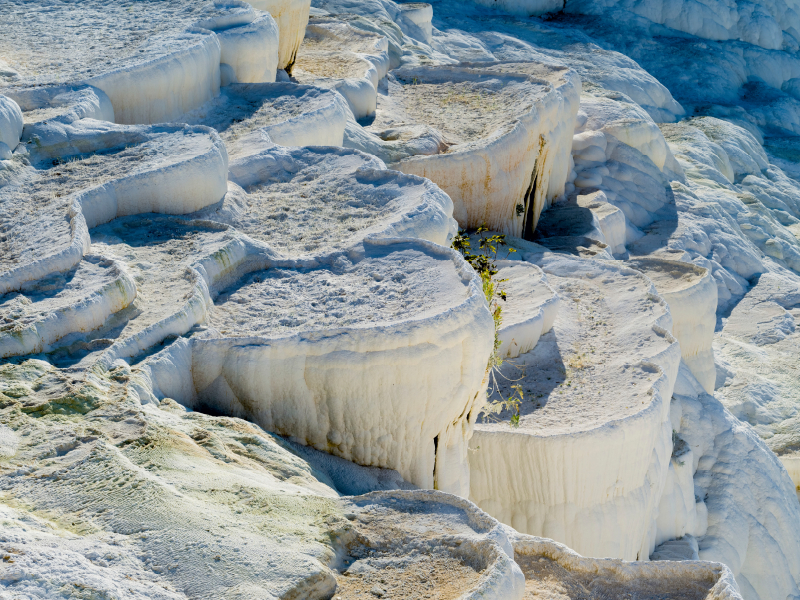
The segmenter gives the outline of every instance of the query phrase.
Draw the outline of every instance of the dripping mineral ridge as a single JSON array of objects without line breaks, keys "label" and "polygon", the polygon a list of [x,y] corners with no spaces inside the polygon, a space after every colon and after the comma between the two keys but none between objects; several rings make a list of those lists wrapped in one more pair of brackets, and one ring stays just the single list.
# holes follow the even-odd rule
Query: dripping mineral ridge
[{"label": "dripping mineral ridge", "polygon": [[381,0],[1,0],[0,5],[0,599],[460,600],[800,600],[800,34],[800,4],[792,0],[431,0],[431,4]]}]

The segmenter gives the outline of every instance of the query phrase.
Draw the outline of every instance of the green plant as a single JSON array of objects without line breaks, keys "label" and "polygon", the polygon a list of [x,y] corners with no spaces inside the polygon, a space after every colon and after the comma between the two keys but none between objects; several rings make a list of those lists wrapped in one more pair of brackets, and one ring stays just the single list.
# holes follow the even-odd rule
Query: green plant
[{"label": "green plant", "polygon": [[488,415],[498,414],[505,410],[512,412],[509,423],[512,428],[518,428],[520,423],[520,410],[524,397],[524,393],[520,384],[511,385],[513,392],[508,398],[488,403],[484,411]]},{"label": "green plant", "polygon": [[[498,286],[507,280],[495,278],[499,270],[496,263],[500,249],[507,245],[505,234],[488,235],[489,229],[485,222],[474,231],[460,230],[453,240],[452,248],[459,251],[480,277],[484,294],[494,323],[494,344],[486,369],[489,375],[503,363],[499,350],[501,343],[499,333],[502,323],[502,306],[499,300],[507,301],[506,292]],[[506,400],[490,402],[485,410],[486,413],[498,413],[506,409],[512,410],[511,427],[518,427],[520,416],[519,409],[524,396],[520,385],[511,386],[517,391]],[[474,255],[471,235],[477,236],[478,253]],[[505,259],[516,249],[507,248]]]},{"label": "green plant", "polygon": [[[495,328],[494,347],[486,370],[501,366],[502,362],[498,352],[501,343],[499,339],[499,330],[502,324],[502,308],[498,300],[507,301],[506,292],[497,286],[506,280],[498,280],[493,277],[499,272],[495,262],[498,258],[498,252],[500,248],[507,245],[504,234],[486,235],[489,231],[488,226],[484,223],[471,234],[478,236],[479,254],[473,254],[471,235],[467,230],[460,230],[453,240],[452,247],[461,253],[464,258],[480,276],[484,294],[494,321]],[[508,248],[506,256],[516,250]]]}]

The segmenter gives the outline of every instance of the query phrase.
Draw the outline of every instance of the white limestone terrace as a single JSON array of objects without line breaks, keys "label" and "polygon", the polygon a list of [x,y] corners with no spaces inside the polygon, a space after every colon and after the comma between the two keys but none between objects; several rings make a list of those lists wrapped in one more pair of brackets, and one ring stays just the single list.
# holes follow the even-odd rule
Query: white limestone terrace
[{"label": "white limestone terrace", "polygon": [[[233,183],[223,199],[193,217],[206,219],[205,223],[149,215],[124,217],[125,213],[152,210],[152,205],[130,203],[125,210],[108,211],[107,184],[100,187],[99,200],[89,194],[89,201],[72,207],[79,222],[88,220],[93,229],[79,232],[69,245],[71,228],[65,217],[63,239],[67,250],[41,259],[23,254],[23,265],[7,272],[8,283],[33,289],[48,283],[37,280],[37,272],[28,265],[50,274],[69,267],[86,249],[122,260],[136,283],[134,294],[126,303],[93,318],[90,325],[76,320],[71,331],[77,335],[66,338],[52,360],[87,364],[100,358],[106,366],[118,358],[133,359],[170,337],[182,335],[206,320],[212,305],[208,290],[221,284],[242,261],[263,261],[278,255],[317,255],[348,249],[365,237],[417,236],[445,245],[455,230],[450,199],[426,180],[386,170],[380,161],[353,150],[320,149],[296,150],[277,147],[260,157],[264,163],[249,176],[261,182],[248,194]],[[161,130],[157,128],[130,128],[102,125],[107,136],[119,142],[121,132]],[[320,206],[297,207],[297,195],[320,199]],[[113,170],[113,156],[92,155],[91,159]],[[14,355],[37,349],[53,350],[52,346],[15,347]],[[175,203],[187,189],[185,185],[165,201]],[[84,163],[73,162],[51,167],[71,170]],[[58,234],[58,229],[44,227],[32,234]],[[175,185],[181,185],[182,168],[172,173]],[[138,157],[142,149],[134,145],[123,151]],[[147,183],[147,177],[131,176],[133,184]],[[196,176],[191,158],[187,159],[188,175]],[[22,217],[16,227],[22,231],[30,223]],[[156,182],[170,170],[155,170]],[[135,184],[130,189],[140,197],[144,191]],[[274,230],[264,231],[271,222],[277,226]],[[162,167],[172,159],[162,156]],[[71,181],[80,186],[80,176]],[[22,236],[8,237],[18,242]]]},{"label": "white limestone terrace", "polygon": [[738,587],[731,571],[723,565],[715,562],[682,562],[658,563],[642,561],[630,562],[608,559],[585,558],[563,545],[546,539],[516,533],[511,536],[515,560],[522,570],[526,580],[524,600],[533,600],[537,598],[601,598],[610,597],[650,599],[672,597],[701,600],[741,599]]},{"label": "white limestone terrace", "polygon": [[381,110],[369,130],[379,131],[393,127],[400,123],[423,123],[431,125],[443,133],[444,140],[448,148],[477,141],[487,137],[533,109],[538,89],[523,77],[491,77],[483,73],[458,72],[452,73],[450,69],[439,72],[435,69],[420,69],[407,68],[394,70],[389,85],[389,95],[381,100]]},{"label": "white limestone terrace", "polygon": [[222,290],[215,299],[215,309],[208,323],[224,336],[245,337],[257,336],[274,337],[320,329],[333,329],[356,326],[378,327],[400,320],[424,320],[440,312],[446,312],[462,303],[469,293],[466,288],[455,294],[462,286],[462,275],[452,268],[452,259],[446,253],[434,254],[422,248],[406,247],[396,248],[390,245],[381,251],[374,250],[360,260],[352,261],[340,257],[331,265],[322,264],[312,269],[296,269],[276,268],[251,273],[231,287]]},{"label": "white limestone terrace", "polygon": [[499,523],[463,499],[440,493],[424,491],[405,492],[392,491],[373,493],[349,499],[347,503],[352,511],[346,515],[350,523],[345,522],[337,533],[346,551],[345,557],[339,561],[335,598],[396,597],[410,598],[432,596],[470,600],[481,598],[522,598],[526,580],[514,560],[507,534]]},{"label": "white limestone terrace", "polygon": [[354,150],[327,148],[290,149],[273,145],[271,149],[233,163],[228,193],[220,206],[213,206],[196,214],[200,218],[226,223],[276,251],[290,255],[318,255],[348,248],[365,237],[415,237],[446,246],[457,229],[452,217],[452,202],[441,190],[426,180],[389,170],[376,158]]},{"label": "white limestone terrace", "polygon": [[58,273],[37,282],[32,289],[21,292],[13,292],[0,296],[0,358],[50,351],[56,344],[65,345],[70,334],[86,332],[103,325],[112,314],[130,305],[136,296],[136,285],[132,277],[120,263],[95,255],[88,255],[72,270],[66,273]]},{"label": "white limestone terrace", "polygon": [[180,117],[181,122],[210,126],[218,132],[226,146],[230,159],[234,161],[240,157],[254,154],[275,144],[286,146],[341,146],[346,122],[346,111],[340,98],[332,91],[316,87],[286,83],[267,84],[232,84],[221,89],[220,94],[199,108]]},{"label": "white limestone terrace", "polygon": [[561,304],[551,332],[541,338],[533,350],[503,364],[490,386],[490,400],[506,399],[516,393],[512,386],[519,385],[523,394],[518,427],[510,427],[511,411],[483,416],[470,443],[471,499],[487,512],[520,532],[559,539],[585,556],[608,556],[634,560],[649,556],[656,544],[658,505],[668,470],[672,444],[669,421],[670,399],[680,360],[679,346],[669,332],[672,323],[667,305],[655,292],[651,282],[636,271],[617,264],[545,253],[538,258],[550,285],[560,297]]},{"label": "white limestone terrace", "polygon": [[[572,68],[578,73],[582,81],[594,83],[606,89],[622,92],[631,98],[658,122],[673,122],[686,113],[667,87],[638,63],[649,57],[644,46],[631,45],[618,51],[607,48],[614,44],[597,44],[581,30],[570,23],[565,26],[552,26],[542,19],[514,19],[493,2],[493,10],[487,10],[472,2],[466,3],[448,0],[433,1],[433,29],[430,44],[405,26],[400,5],[389,0],[360,3],[349,0],[314,0],[314,7],[338,18],[351,20],[365,30],[380,32],[390,40],[390,52],[398,64],[453,64],[461,62],[526,61]],[[772,77],[782,73],[785,57],[761,57],[757,59],[771,59]],[[592,33],[609,33],[611,40],[625,32],[612,27]],[[624,54],[641,50],[635,61]],[[764,79],[770,78],[770,73],[762,72]],[[638,23],[628,20],[632,29]],[[651,33],[646,32],[639,37],[650,37]],[[597,20],[589,18],[586,22],[591,23]]]},{"label": "white limestone terrace", "polygon": [[[143,62],[157,58],[184,46],[191,36],[184,37],[186,28],[209,17],[214,11],[214,3],[210,1],[176,4],[158,1],[138,2],[105,2],[101,0],[87,4],[65,0],[57,2],[5,2],[2,10],[4,22],[15,29],[15,36],[5,36],[1,45],[4,62],[18,73],[15,83],[20,82],[43,85],[65,83],[88,79],[118,66]],[[237,7],[241,13],[243,7],[232,4],[229,10]]]},{"label": "white limestone terrace", "polygon": [[70,344],[53,353],[50,359],[57,363],[79,363],[89,365],[101,358],[106,364],[118,358],[132,359],[170,338],[184,334],[205,320],[211,305],[205,281],[194,265],[210,256],[224,255],[225,249],[238,235],[226,226],[152,214],[122,217],[90,230],[91,250],[113,258],[126,266],[126,272],[135,284],[135,299],[122,310],[116,311],[97,325],[70,340]]},{"label": "white limestone terrace", "polygon": [[32,126],[47,121],[55,121],[65,123],[72,123],[80,119],[86,118],[114,122],[114,110],[110,100],[106,94],[99,89],[88,85],[39,87],[23,88],[9,88],[4,91],[8,98],[14,101],[21,110],[24,124],[28,127],[28,136]]},{"label": "white limestone terrace", "polygon": [[598,2],[587,2],[583,0],[571,0],[563,5],[566,11],[584,14],[595,14],[608,8],[626,10],[673,29],[710,40],[740,40],[766,49],[779,50],[800,43],[800,15],[795,4],[788,2],[767,2],[755,5],[743,1],[729,0],[718,3],[705,2],[689,3],[681,0],[665,2],[661,1],[638,4],[634,2],[608,3],[602,0]]},{"label": "white limestone terrace", "polygon": [[506,294],[506,300],[499,302],[502,309],[502,322],[497,334],[501,343],[497,353],[503,360],[515,358],[532,350],[536,345],[541,335],[548,333],[551,329],[555,320],[561,300],[550,286],[546,276],[537,265],[518,260],[502,260],[494,262],[498,270],[494,278],[498,281],[497,287]]},{"label": "white limestone terrace", "polygon": [[388,43],[386,37],[358,28],[340,20],[322,17],[310,18],[303,43],[299,50],[292,74],[300,83],[309,83],[329,87],[338,91],[346,100],[353,115],[357,119],[374,115],[377,101],[377,88],[389,69]]},{"label": "white limestone terrace", "polygon": [[626,227],[626,219],[624,213],[618,208],[609,202],[607,197],[601,190],[590,194],[576,196],[576,204],[583,208],[587,208],[591,211],[593,223],[601,235],[601,241],[607,244],[611,253],[615,255],[625,253]]},{"label": "white limestone terrace", "polygon": [[[431,179],[454,199],[454,216],[462,227],[475,227],[485,222],[490,228],[520,237],[531,235],[541,212],[551,200],[563,193],[568,173],[569,142],[576,110],[579,81],[573,71],[529,63],[501,63],[455,67],[406,67],[392,71],[387,96],[381,96],[375,120],[366,130],[390,140],[382,144],[360,137],[346,135],[346,143],[370,151],[377,145],[379,154],[385,148],[394,168]],[[391,156],[392,139],[402,138],[403,128],[423,124],[441,133],[436,153],[427,152],[413,156]],[[407,140],[402,140],[397,149],[408,148]]]},{"label": "white limestone terrace", "polygon": [[717,288],[713,278],[708,270],[691,264],[654,258],[630,259],[625,263],[644,273],[654,284],[659,294],[668,303],[673,322],[671,332],[680,343],[682,358],[697,379],[708,393],[713,393],[716,379],[716,372],[712,347],[716,322]]},{"label": "white limestone terrace", "polygon": [[278,26],[269,14],[237,0],[225,4],[208,1],[174,3],[160,0],[113,2],[100,0],[88,4],[64,0],[55,3],[8,2],[0,10],[5,22],[18,30],[13,38],[6,35],[0,45],[0,52],[9,68],[0,88],[24,88],[36,85],[57,86],[65,84],[88,83],[100,89],[110,98],[116,121],[122,123],[152,123],[170,120],[204,103],[219,93],[220,83],[233,81],[250,82],[274,81],[279,60]]},{"label": "white limestone terrace", "polygon": [[[627,258],[626,264],[646,274],[655,285],[658,292],[669,305],[673,321],[671,332],[680,342],[683,359],[708,392],[713,392],[716,377],[712,344],[716,322],[717,286],[709,270],[689,263],[650,256],[643,258]],[[590,195],[579,195],[576,202],[557,203],[545,213],[534,236],[537,242],[553,249],[567,249],[571,245],[577,249],[583,241],[583,236],[604,241],[609,237],[620,245],[624,247],[625,216],[623,212],[608,202],[604,192],[598,191]]]},{"label": "white limestone terrace", "polygon": [[[0,541],[14,563],[7,562],[2,581],[11,593],[32,594],[69,589],[128,598],[148,597],[162,599],[227,597],[243,589],[269,597],[293,595],[311,599],[406,595],[526,600],[542,593],[627,591],[647,600],[670,598],[741,599],[730,572],[724,565],[704,563],[628,563],[617,560],[582,558],[559,543],[517,534],[463,499],[436,491],[394,491],[402,481],[391,471],[365,468],[309,450],[297,453],[294,445],[243,420],[189,412],[169,398],[159,402],[152,398],[146,373],[121,365],[106,375],[61,371],[38,359],[3,365],[0,395],[0,437],[4,463],[13,468],[3,473],[0,489],[19,501],[0,503],[4,525]],[[343,488],[387,490],[342,498]],[[92,432],[87,436],[81,424],[91,420]]]},{"label": "white limestone terrace", "polygon": [[[204,411],[229,401],[243,415],[269,392],[299,441],[308,431],[322,450],[398,465],[403,452],[418,466],[420,483],[467,495],[467,445],[485,381],[477,381],[484,371],[492,329],[475,279],[466,302],[440,313],[427,305],[418,331],[391,322],[332,340],[315,330],[298,333],[307,344],[298,350],[268,328],[251,337],[224,337],[217,326],[201,324],[215,312],[212,300],[254,274],[277,269],[303,275],[367,260],[366,254],[402,242],[417,250],[431,247],[423,242],[376,241],[370,234],[389,236],[388,220],[418,215],[417,206],[432,209],[405,231],[444,234],[451,225],[449,209],[430,200],[419,178],[404,178],[374,167],[384,192],[406,180],[417,198],[366,229],[331,228],[338,237],[326,256],[287,257],[261,238],[244,211],[260,205],[234,184],[228,186],[225,147],[213,131],[210,150],[188,168],[149,171],[126,189],[117,179],[71,205],[69,216],[95,226],[65,260],[44,269],[38,262],[35,280],[73,290],[65,278],[90,272],[85,253],[100,251],[125,267],[137,283],[137,298],[97,329],[77,333],[78,341],[42,358],[71,367],[61,372],[40,360],[3,360],[0,397],[0,488],[16,501],[12,520],[50,519],[69,555],[40,551],[41,545],[13,568],[15,593],[38,593],[76,583],[97,589],[98,595],[135,594],[114,582],[130,580],[134,588],[156,597],[330,597],[339,581],[344,591],[386,596],[400,586],[424,591],[416,580],[399,580],[391,565],[403,565],[458,595],[480,575],[497,582],[497,566],[509,569],[499,585],[511,585],[509,597],[519,597],[519,574],[499,552],[514,554],[495,523],[449,531],[470,553],[453,552],[447,537],[434,537],[428,546],[381,536],[393,526],[413,532],[418,505],[410,507],[411,519],[398,518],[355,533],[374,543],[388,566],[382,583],[366,566],[382,565],[366,555],[350,556],[367,561],[345,576],[341,546],[329,540],[348,533],[334,524],[362,512],[350,507],[347,516],[325,504],[339,490],[335,477],[292,458],[279,441],[257,427],[233,418],[212,418],[185,411],[171,397]],[[732,312],[726,341],[736,358],[718,369],[725,381],[740,375],[734,398],[748,415],[756,392],[764,399],[751,413],[761,433],[784,435],[782,447],[792,459],[792,406],[776,406],[776,389],[790,389],[798,211],[790,177],[766,162],[755,126],[744,136],[741,127],[702,120],[663,129],[674,144],[671,149],[652,120],[673,119],[681,112],[667,90],[633,62],[594,45],[564,20],[551,27],[545,21],[494,18],[485,10],[479,20],[460,2],[439,1],[429,28],[430,9],[401,10],[389,0],[350,3],[374,17],[348,21],[388,37],[386,54],[414,69],[417,63],[500,59],[547,62],[552,72],[563,68],[549,59],[555,56],[581,70],[586,111],[560,130],[564,160],[552,164],[564,171],[565,191],[591,195],[598,178],[606,202],[589,209],[606,242],[551,243],[550,250],[571,250],[608,259],[628,246],[635,255],[669,256],[705,267],[714,278],[722,307],[733,308],[750,286],[772,282]],[[680,536],[688,557],[725,561],[750,600],[800,596],[799,510],[787,474],[756,436],[706,393],[682,366],[669,419],[634,430],[634,417],[579,454],[581,468],[596,467],[577,483],[570,498],[590,499],[596,512],[575,516],[553,503],[556,524],[587,520],[586,537],[604,548],[617,539],[629,556],[663,556]],[[108,118],[108,106],[100,93],[75,85],[50,87],[46,97],[10,93],[23,111],[4,101],[0,134],[13,142],[34,132],[42,145],[34,154],[23,144],[10,161],[2,146],[0,181],[19,186],[38,177],[25,162],[112,149],[119,130],[94,123],[75,124],[80,115]],[[577,565],[577,573],[542,571],[547,592],[585,583],[582,573],[595,569],[598,590],[657,596],[664,587],[676,595],[736,596],[725,587],[725,570],[689,562],[682,565],[647,565],[642,569],[597,560]],[[270,18],[206,35],[220,53],[187,70],[198,84],[190,108],[201,105],[218,68],[220,83],[230,83],[250,69],[266,78],[280,52]],[[241,162],[231,171],[265,188],[277,182],[261,179],[265,165],[248,173],[248,165],[279,163],[286,170],[308,167],[305,150],[261,148],[252,163]],[[387,131],[379,151],[396,141],[399,153],[431,149],[446,157],[429,125],[405,125]],[[625,279],[597,284],[628,303],[617,330],[651,317]],[[418,445],[411,434],[394,446],[399,411],[379,415],[380,406],[401,406],[420,431]],[[149,215],[139,218],[138,211],[195,212],[247,229]],[[563,357],[575,358],[557,345],[564,330],[559,320],[522,362],[553,341]],[[608,359],[644,352],[648,344],[666,344],[667,336],[621,346]],[[522,258],[570,262],[563,278],[575,280],[572,261],[529,247]],[[629,476],[616,478],[604,460],[621,448],[636,446],[619,460]],[[571,462],[535,489],[557,490],[575,470]],[[637,362],[614,390],[645,383]],[[173,114],[171,106],[114,117],[121,120]],[[745,367],[758,364],[752,357],[776,364],[772,380]],[[581,305],[559,287],[566,321]],[[742,324],[749,309],[770,322],[756,323],[755,332]],[[706,327],[711,287],[703,290],[703,318],[689,322]],[[142,88],[164,90],[163,79],[141,76]],[[100,362],[72,365],[70,362],[103,349]],[[503,597],[508,587],[477,589],[484,597]],[[49,293],[20,282],[20,295]],[[358,174],[342,167],[343,180],[362,184]],[[660,391],[644,395],[654,413]],[[345,413],[351,420],[342,425],[324,420]],[[239,297],[243,314],[257,293]],[[662,48],[648,33],[641,48]],[[66,272],[64,283],[56,276],[43,281],[40,273]],[[399,474],[377,479],[401,487]],[[763,350],[783,333],[787,344]],[[435,559],[427,561],[412,550],[428,549]],[[626,398],[608,393],[604,407]],[[301,288],[317,303],[319,288]],[[0,73],[6,82],[14,73],[0,63]],[[625,237],[620,241],[619,216],[624,213]],[[678,361],[676,344],[669,344],[670,360]],[[357,154],[339,154],[320,167]],[[590,527],[622,523],[598,533]],[[423,401],[441,399],[431,412]],[[338,406],[339,398],[351,399],[350,408]],[[270,2],[278,8],[303,2]],[[350,549],[368,553],[359,540]],[[568,158],[570,144],[581,164]],[[269,61],[252,48],[269,50]],[[148,190],[163,192],[162,204]],[[23,80],[15,90],[28,93]]]},{"label": "white limestone terrace", "polygon": [[800,15],[795,4],[790,2],[767,2],[756,5],[738,0],[729,0],[721,2],[687,2],[682,0],[639,2],[610,2],[606,0],[571,0],[561,3],[550,0],[502,0],[496,3],[486,0],[475,0],[478,4],[497,7],[512,14],[527,16],[561,11],[586,15],[596,15],[616,11],[624,15],[625,20],[640,17],[659,25],[708,40],[721,41],[733,40],[745,42],[765,49],[776,50],[795,47],[800,43]]},{"label": "white limestone terrace", "polygon": [[302,443],[362,464],[392,468],[416,485],[467,495],[469,478],[466,445],[481,404],[485,369],[492,343],[493,325],[476,275],[454,251],[423,241],[365,239],[361,245],[325,258],[291,262],[274,258],[259,270],[259,259],[230,247],[225,258],[208,259],[196,268],[209,275],[220,269],[216,285],[210,285],[214,303],[207,332],[184,343],[176,343],[147,361],[158,397],[171,397],[190,407],[203,405],[224,413],[245,417]]},{"label": "white limestone terrace", "polygon": [[309,18],[310,6],[310,0],[252,0],[248,3],[258,10],[269,12],[278,25],[279,33],[278,68],[286,70],[290,72],[296,59],[297,53],[302,43]]},{"label": "white limestone terrace", "polygon": [[[309,20],[309,25],[306,30],[306,35],[295,66],[302,72],[293,72],[293,76],[302,77],[304,72],[307,76],[316,76],[328,78],[362,78],[371,64],[367,57],[378,56],[386,52],[386,40],[382,36],[352,27],[347,23],[336,19],[323,17],[314,17]],[[361,54],[365,58],[358,58]]]},{"label": "white limestone terrace", "polygon": [[587,84],[582,92],[580,109],[572,144],[574,169],[566,189],[570,194],[583,195],[600,194],[596,198],[620,210],[624,215],[624,229],[620,233],[618,224],[608,233],[617,254],[624,255],[627,247],[640,238],[651,222],[670,220],[673,202],[669,180],[683,180],[683,172],[668,146],[658,126],[646,111],[637,105],[625,94]]},{"label": "white limestone terrace", "polygon": [[[4,589],[14,594],[62,593],[64,589],[128,599],[146,596],[161,599],[234,597],[246,589],[247,597],[329,599],[336,590],[354,590],[380,570],[386,582],[373,581],[369,587],[394,584],[429,587],[417,577],[423,571],[437,587],[458,589],[466,598],[521,597],[524,577],[514,562],[505,528],[463,499],[432,491],[379,493],[341,498],[337,485],[366,489],[392,489],[403,483],[395,473],[361,467],[311,451],[295,454],[290,443],[243,420],[189,412],[172,400],[152,403],[143,374],[122,365],[104,376],[58,370],[38,359],[2,365],[0,424],[4,469],[0,484],[5,496],[0,508],[4,523],[0,538],[5,553],[19,558],[5,563],[2,578]],[[90,436],[82,427],[92,421]],[[17,499],[12,506],[5,494]]]},{"label": "white limestone terrace", "polygon": [[23,130],[23,123],[22,112],[18,104],[6,96],[0,95],[0,160],[6,161],[12,159],[12,152],[18,144]]},{"label": "white limestone terrace", "polygon": [[430,45],[433,31],[432,23],[433,11],[431,4],[423,2],[406,2],[398,5],[400,12],[398,20],[400,21],[401,28],[411,37],[419,40]]},{"label": "white limestone terrace", "polygon": [[[799,591],[797,575],[800,569],[800,542],[793,530],[800,518],[800,505],[796,500],[795,487],[785,469],[752,428],[738,420],[717,398],[706,393],[688,369],[682,364],[675,385],[670,418],[675,439],[685,448],[681,453],[674,451],[670,479],[680,479],[677,470],[689,471],[693,476],[693,486],[683,492],[685,500],[676,502],[675,496],[667,497],[667,485],[659,517],[659,529],[671,539],[683,537],[685,524],[693,520],[702,528],[697,540],[697,555],[700,559],[725,563],[733,573],[744,598],[790,598]],[[762,562],[767,553],[774,559],[768,566]],[[767,578],[762,575],[767,569],[779,575]],[[664,528],[665,522],[672,521],[669,528]],[[745,477],[748,485],[740,484]]]},{"label": "white limestone terrace", "polygon": [[[56,124],[30,139],[34,159],[41,153],[42,159],[32,167],[18,163],[0,191],[0,205],[3,217],[2,254],[0,258],[0,292],[8,292],[52,273],[69,270],[78,263],[89,248],[88,229],[121,216],[145,212],[158,212],[176,214],[192,212],[218,201],[224,195],[227,170],[227,155],[220,139],[212,130],[202,127],[172,126],[128,127],[89,121],[72,125]],[[60,158],[50,160],[54,154]]]},{"label": "white limestone terrace", "polygon": [[800,485],[800,439],[796,425],[800,390],[796,386],[797,355],[800,333],[797,328],[800,299],[800,284],[788,281],[778,273],[767,273],[760,276],[758,281],[723,321],[714,339],[714,349],[717,360],[716,395],[735,417],[751,425],[768,446],[782,461],[796,485]]}]

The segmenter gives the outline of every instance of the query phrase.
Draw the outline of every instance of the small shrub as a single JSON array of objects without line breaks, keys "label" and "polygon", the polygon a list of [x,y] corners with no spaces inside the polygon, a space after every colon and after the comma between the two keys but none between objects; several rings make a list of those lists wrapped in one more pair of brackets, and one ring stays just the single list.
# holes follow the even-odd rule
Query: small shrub
[{"label": "small shrub", "polygon": [[[490,373],[504,363],[499,353],[501,342],[499,338],[499,330],[502,324],[502,306],[500,301],[507,301],[506,291],[499,287],[506,280],[494,278],[498,271],[495,260],[499,260],[498,253],[502,247],[508,246],[504,234],[488,235],[489,227],[484,223],[471,234],[479,236],[478,242],[480,253],[473,255],[470,234],[467,230],[460,230],[453,240],[452,248],[460,252],[464,258],[480,276],[484,293],[494,322],[494,345],[486,369]],[[520,418],[519,409],[524,396],[520,385],[512,386],[516,391],[509,399],[488,403],[485,413],[498,413],[506,409],[512,410],[511,427],[518,427]],[[507,248],[505,259],[516,249]]]}]

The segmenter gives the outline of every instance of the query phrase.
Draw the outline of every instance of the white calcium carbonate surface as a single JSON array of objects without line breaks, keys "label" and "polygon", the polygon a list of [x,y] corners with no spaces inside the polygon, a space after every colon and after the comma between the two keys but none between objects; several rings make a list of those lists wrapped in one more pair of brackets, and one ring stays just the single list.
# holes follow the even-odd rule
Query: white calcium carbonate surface
[{"label": "white calcium carbonate surface", "polygon": [[[244,2],[214,3],[208,1],[189,3],[169,3],[158,0],[139,2],[96,2],[82,11],[75,11],[72,1],[67,0],[54,3],[6,2],[1,12],[7,23],[22,23],[13,39],[6,35],[0,47],[6,62],[15,74],[11,79],[12,86],[86,82],[106,93],[114,108],[114,117],[118,123],[153,123],[171,120],[211,99],[219,93],[220,84],[235,81],[246,83],[275,81],[276,69],[291,66],[308,16],[308,2],[264,2],[276,12],[277,23],[271,14]],[[59,50],[57,57],[52,52],[54,42]]]},{"label": "white calcium carbonate surface", "polygon": [[288,83],[269,84],[232,84],[222,89],[219,95],[201,107],[183,116],[182,120],[192,124],[202,124],[213,128],[219,133],[226,146],[230,158],[234,162],[276,144],[284,146],[341,146],[346,122],[346,113],[339,98],[331,91],[310,86],[300,86]]},{"label": "white calcium carbonate surface", "polygon": [[309,18],[310,0],[254,0],[249,4],[258,10],[267,11],[274,18],[278,26],[280,44],[277,65],[279,69],[290,69],[295,61],[298,50],[301,45]]},{"label": "white calcium carbonate surface", "polygon": [[[492,323],[475,276],[453,252],[425,242],[364,242],[364,247],[307,269],[276,268],[263,272],[252,272],[234,286],[220,291],[210,323],[219,333],[196,341],[176,359],[168,349],[149,366],[161,394],[172,396],[192,407],[203,403],[218,411],[245,416],[302,442],[362,464],[394,468],[413,484],[467,494],[466,447],[481,403],[483,372],[491,346]],[[176,378],[175,360],[187,370]],[[428,416],[422,423],[417,418],[421,410]],[[419,377],[426,367],[431,375]]]},{"label": "white calcium carbonate surface", "polygon": [[136,284],[123,265],[99,256],[86,256],[77,267],[67,273],[58,273],[47,279],[38,281],[35,287],[22,293],[10,293],[0,297],[0,357],[37,353],[52,349],[55,344],[71,333],[84,333],[100,327],[113,314],[128,306],[136,296]]},{"label": "white calcium carbonate surface", "polygon": [[[13,0],[0,5],[0,545],[0,595],[141,598],[565,598],[792,600],[800,597],[797,321],[800,316],[800,36],[793,2],[544,0],[396,2],[389,0],[136,1]],[[449,246],[457,221],[464,228],[486,224],[517,250],[496,274],[506,292],[499,338],[502,367],[487,373],[494,328],[479,278]],[[488,385],[490,401],[521,398],[519,424],[508,410],[480,415]]]},{"label": "white calcium carbonate surface", "polygon": [[[67,156],[52,162],[45,159],[38,169],[27,168],[0,190],[0,203],[4,215],[5,249],[0,262],[0,291],[6,292],[52,273],[68,270],[78,263],[89,246],[88,229],[122,216],[146,212],[177,214],[192,212],[217,201],[225,194],[225,176],[227,169],[227,153],[219,137],[208,128],[183,126],[125,127],[92,121],[75,124],[44,125],[31,134],[48,158],[59,149]],[[69,157],[88,149],[92,154]]]},{"label": "white calcium carbonate surface", "polygon": [[244,186],[244,190],[234,183],[229,184],[229,191],[221,207],[214,207],[197,214],[202,217],[226,223],[281,252],[292,254],[318,254],[347,247],[366,237],[414,237],[447,246],[456,230],[450,198],[428,180],[387,170],[379,159],[353,150],[325,148],[290,149],[274,146],[269,150],[231,164],[231,179]]},{"label": "white calcium carbonate surface", "polygon": [[440,131],[443,137],[441,153],[408,157],[392,165],[400,170],[429,178],[443,188],[455,202],[454,216],[462,227],[475,227],[484,222],[493,229],[521,237],[532,233],[541,212],[553,198],[561,194],[568,173],[564,166],[569,150],[567,140],[577,107],[578,77],[571,71],[530,64],[502,63],[489,66],[407,68],[393,72],[393,80],[372,129],[383,129],[403,123],[420,123]]},{"label": "white calcium carbonate surface", "polygon": [[713,393],[716,376],[712,346],[716,321],[717,289],[713,279],[707,269],[680,262],[649,258],[628,261],[632,267],[644,273],[654,284],[658,292],[669,306],[673,322],[671,331],[680,343],[682,359],[708,393]]},{"label": "white calcium carbonate surface", "polygon": [[520,261],[506,260],[494,262],[499,271],[494,278],[499,282],[497,287],[505,293],[507,299],[500,303],[502,310],[502,325],[498,332],[501,345],[498,351],[502,359],[514,358],[533,349],[536,345],[541,335],[548,333],[551,329],[555,320],[560,302],[559,297],[548,284],[546,275],[536,265]]},{"label": "white calcium carbonate surface", "polygon": [[558,539],[587,556],[609,556],[633,560],[648,556],[654,547],[658,503],[667,473],[670,449],[669,402],[680,359],[678,345],[669,333],[672,324],[668,308],[645,277],[635,271],[599,261],[552,256],[541,263],[549,282],[560,298],[561,305],[551,332],[542,338],[534,350],[502,365],[494,383],[497,389],[490,399],[507,398],[514,393],[513,385],[519,385],[524,395],[518,428],[509,427],[510,411],[484,417],[476,427],[472,442],[470,497],[482,508],[521,532]]},{"label": "white calcium carbonate surface", "polygon": [[[0,143],[4,143],[8,151],[15,149],[22,133],[23,125],[22,111],[17,103],[13,99],[0,95]],[[7,159],[11,156],[4,156],[3,159]]]},{"label": "white calcium carbonate surface", "polygon": [[312,19],[306,31],[306,37],[301,47],[292,73],[300,82],[317,84],[336,90],[345,98],[352,113],[357,118],[367,117],[375,114],[378,84],[386,75],[389,64],[388,46],[386,38],[351,26],[341,21],[324,18]]}]

